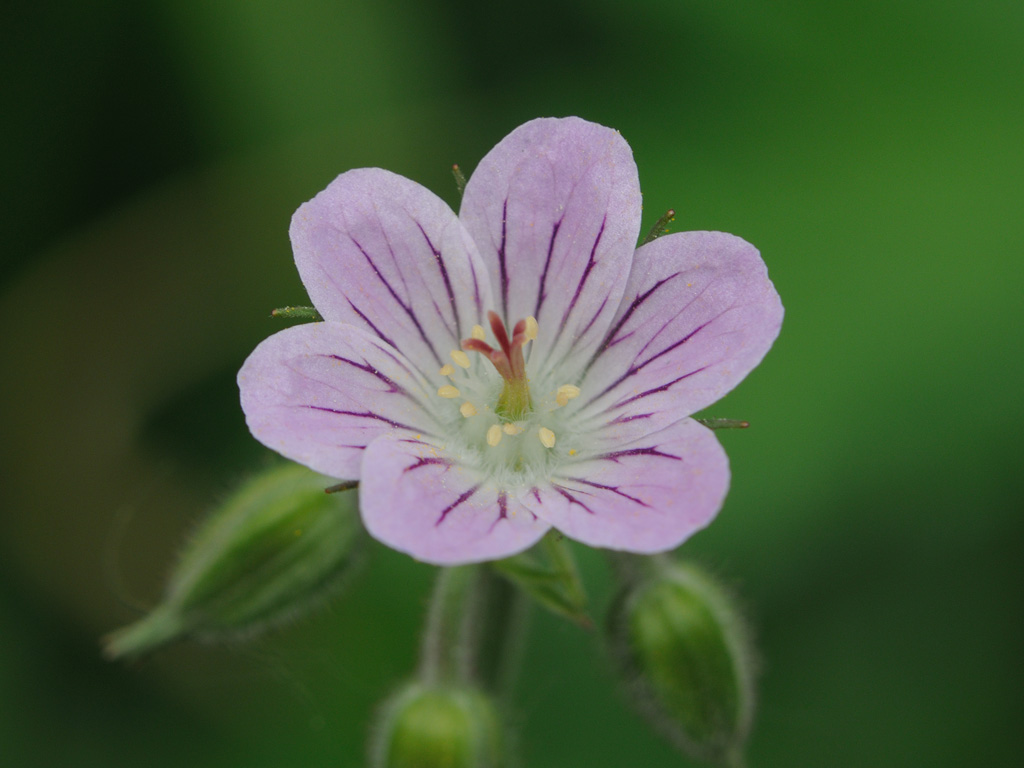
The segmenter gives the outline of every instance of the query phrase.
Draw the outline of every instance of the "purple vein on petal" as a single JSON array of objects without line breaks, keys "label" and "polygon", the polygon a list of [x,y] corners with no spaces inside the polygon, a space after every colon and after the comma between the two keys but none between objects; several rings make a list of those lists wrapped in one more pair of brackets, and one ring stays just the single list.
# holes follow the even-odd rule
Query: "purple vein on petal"
[{"label": "purple vein on petal", "polygon": [[589,370],[594,363],[607,349],[632,335],[632,332],[620,338],[616,339],[615,337],[636,310],[664,284],[678,276],[682,273],[677,272],[660,280],[645,292],[636,296],[631,302],[629,307],[615,325],[610,329],[601,345],[597,349],[587,365],[585,372]]},{"label": "purple vein on petal", "polygon": [[384,347],[375,344],[374,346],[381,352],[389,358],[415,381],[417,381],[417,375],[409,367],[406,363],[390,350]]},{"label": "purple vein on petal", "polygon": [[[632,365],[627,371],[597,394],[589,399],[584,407],[591,405],[627,379],[637,373],[649,364],[687,342],[695,335],[721,316],[721,314],[704,323],[688,334],[641,363]],[[662,326],[662,330],[671,323],[671,319]],[[692,371],[688,376],[699,371]]]},{"label": "purple vein on petal", "polygon": [[461,323],[458,307],[454,294],[444,259],[441,253],[434,245],[420,223],[414,220],[417,226],[434,256],[440,271],[454,316],[456,327],[454,337],[460,340],[462,336]]},{"label": "purple vein on petal", "polygon": [[647,413],[625,415],[621,414],[611,421],[609,425],[625,423],[641,419],[649,418],[655,415],[652,411]]},{"label": "purple vein on petal", "polygon": [[436,301],[432,300],[432,304],[437,314],[439,320],[444,325],[445,329],[452,338],[457,338],[460,334],[456,328],[452,328],[441,307]]},{"label": "purple vein on petal", "polygon": [[507,493],[503,491],[499,492],[497,501],[498,505],[498,515],[490,527],[488,532],[493,531],[497,524],[508,517],[507,512]]},{"label": "purple vein on petal", "polygon": [[343,410],[309,404],[303,404],[298,406],[304,408],[346,416],[371,419],[384,422],[393,427],[412,431],[427,434],[427,433],[414,427],[397,422],[369,411],[362,412]]},{"label": "purple vein on petal", "polygon": [[596,460],[609,460],[619,464],[618,459],[622,457],[633,456],[647,455],[666,458],[674,460],[682,460],[682,457],[660,451],[657,446],[648,446],[650,447],[628,449],[601,454],[593,457]]},{"label": "purple vein on petal", "polygon": [[348,364],[369,374],[375,377],[384,383],[389,386],[388,393],[400,394],[411,398],[410,393],[392,379],[369,364],[364,359],[361,363],[336,354],[321,354],[317,356],[335,360]]},{"label": "purple vein on petal", "polygon": [[502,215],[501,242],[498,251],[499,266],[501,286],[502,315],[506,322],[510,322],[507,316],[508,306],[508,296],[509,284],[506,257],[507,227],[507,212],[508,200],[507,196],[503,204]]},{"label": "purple vein on petal", "polygon": [[[390,282],[386,280],[371,257],[357,240],[349,234],[349,239],[356,245],[375,274],[395,301],[405,312],[413,323],[422,339],[440,365],[442,361],[436,350],[424,331],[418,319],[412,309],[400,299]],[[392,246],[388,243],[389,251]]]},{"label": "purple vein on petal", "polygon": [[449,513],[457,507],[465,502],[475,494],[480,487],[479,484],[469,489],[463,493],[451,504],[444,509],[435,523],[435,527],[441,525]]},{"label": "purple vein on petal", "polygon": [[[588,278],[597,263],[596,252],[603,235],[607,220],[607,212],[604,216],[591,250],[588,262],[581,276],[579,283],[558,327],[553,339],[547,349],[548,354],[545,359],[545,365],[549,361],[567,325],[568,319],[572,313],[582,293]],[[580,333],[575,335],[571,347],[578,343],[584,334]],[[588,330],[596,319],[596,315],[587,326]]]},{"label": "purple vein on petal", "polygon": [[577,498],[565,488],[557,484],[552,484],[552,486],[556,491],[570,502],[570,504],[575,504],[581,507],[589,514],[594,515],[595,513],[585,504]]},{"label": "purple vein on petal", "polygon": [[[678,318],[707,291],[709,286],[705,286],[694,296],[667,321],[662,326],[637,352],[634,357],[634,361],[644,354],[647,350],[671,324]],[[718,319],[730,310],[726,309],[704,324],[705,326]],[[691,335],[702,329],[702,325],[690,334]]]},{"label": "purple vein on petal", "polygon": [[406,473],[424,466],[435,465],[444,465],[446,468],[452,465],[452,461],[438,457],[419,457],[416,462],[416,463],[404,468],[403,472]]},{"label": "purple vein on petal", "polygon": [[558,220],[553,226],[552,233],[550,237],[545,263],[541,274],[535,306],[535,310],[533,314],[534,318],[539,320],[541,307],[546,296],[546,281],[558,232],[565,217]]},{"label": "purple vein on petal", "polygon": [[618,486],[614,486],[598,483],[581,478],[564,478],[567,480],[584,484],[596,488],[612,492],[641,506],[650,507],[647,503],[640,499],[623,492]]},{"label": "purple vein on petal", "polygon": [[362,319],[379,338],[391,346],[397,347],[391,339],[381,332],[379,328],[346,296],[346,299],[355,313]]},{"label": "purple vein on petal", "polygon": [[619,401],[608,407],[606,411],[621,407],[654,394],[665,391],[677,383],[701,372],[707,369],[711,365],[707,365],[702,367],[681,376],[663,385],[653,388]]},{"label": "purple vein on petal", "polygon": [[483,312],[482,307],[479,284],[473,259],[469,258],[469,264],[474,286],[474,299],[477,312],[476,311],[477,316],[482,316]]},{"label": "purple vein on petal", "polygon": [[596,237],[590,253],[589,259],[573,297],[563,317],[559,332],[565,326],[566,322],[573,311],[585,286],[588,278],[596,264],[596,252],[605,230],[607,219],[607,212],[602,219],[602,223]]},{"label": "purple vein on petal", "polygon": [[584,337],[602,313],[608,301],[608,297],[605,297],[600,306],[593,316],[578,335],[578,339]]}]

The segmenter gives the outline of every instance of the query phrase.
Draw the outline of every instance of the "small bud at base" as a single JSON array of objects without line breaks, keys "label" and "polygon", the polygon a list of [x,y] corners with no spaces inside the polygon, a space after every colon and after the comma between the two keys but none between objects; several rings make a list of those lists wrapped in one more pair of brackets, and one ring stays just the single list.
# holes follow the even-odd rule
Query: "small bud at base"
[{"label": "small bud at base", "polygon": [[412,683],[387,702],[382,709],[377,731],[371,745],[371,765],[375,768],[499,768],[502,764],[500,729],[494,706],[488,697],[473,688],[462,686],[428,685],[421,683]]},{"label": "small bud at base", "polygon": [[668,564],[660,574],[630,586],[617,601],[610,615],[611,642],[623,673],[629,681],[635,704],[682,752],[697,759],[724,762],[737,758],[750,731],[754,704],[754,655],[746,629],[726,592],[693,564]]}]

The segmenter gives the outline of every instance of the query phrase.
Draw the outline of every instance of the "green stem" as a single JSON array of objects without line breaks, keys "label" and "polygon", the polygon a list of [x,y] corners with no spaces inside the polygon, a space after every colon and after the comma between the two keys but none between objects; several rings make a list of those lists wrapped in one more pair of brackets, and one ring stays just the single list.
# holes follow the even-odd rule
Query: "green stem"
[{"label": "green stem", "polygon": [[499,695],[509,694],[519,667],[525,645],[525,628],[529,605],[524,593],[491,568],[486,568],[481,572],[476,609],[473,666],[477,679],[483,688]]},{"label": "green stem", "polygon": [[508,693],[517,670],[522,649],[527,605],[522,592],[490,569],[477,566],[461,566],[440,569],[431,599],[421,649],[419,677],[428,684],[471,683],[496,694]]},{"label": "green stem", "polygon": [[468,680],[471,675],[468,642],[469,629],[467,620],[473,611],[469,609],[474,596],[474,585],[477,579],[478,566],[458,566],[439,570],[431,598],[421,649],[420,676],[426,682],[433,684]]}]

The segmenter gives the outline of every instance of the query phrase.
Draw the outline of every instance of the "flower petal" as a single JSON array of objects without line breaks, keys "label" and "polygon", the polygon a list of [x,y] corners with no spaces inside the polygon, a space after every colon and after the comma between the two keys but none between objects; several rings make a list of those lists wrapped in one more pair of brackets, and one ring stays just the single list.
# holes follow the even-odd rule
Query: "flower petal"
[{"label": "flower petal", "polygon": [[396,432],[377,438],[365,452],[360,491],[360,502],[364,523],[371,535],[391,547],[433,564],[452,565],[506,557],[531,547],[551,527],[509,495],[495,488],[473,470],[459,464],[442,449],[411,435]]},{"label": "flower petal", "polygon": [[371,331],[411,360],[422,372],[430,372],[447,362],[449,351],[457,348],[490,305],[490,289],[485,267],[466,231],[448,206],[430,191],[404,177],[379,169],[356,169],[338,176],[325,190],[296,210],[290,231],[298,272],[314,304],[325,319],[348,323]]},{"label": "flower petal", "polygon": [[496,307],[508,326],[530,315],[539,321],[540,333],[531,350],[530,368],[543,372],[548,364],[557,363],[562,374],[569,374],[573,359],[583,359],[601,341],[621,298],[639,231],[641,200],[637,170],[629,147],[617,131],[576,118],[534,120],[517,128],[482,159],[465,188],[460,217],[476,243],[489,271]]},{"label": "flower petal", "polygon": [[620,443],[664,427],[713,403],[739,383],[763,358],[780,331],[783,308],[756,248],[736,236],[717,232],[689,232],[664,236],[638,249],[624,298],[606,339],[592,361],[582,384],[577,417],[581,430],[599,429],[601,438]]},{"label": "flower petal", "polygon": [[729,470],[726,454],[711,431],[690,419],[684,419],[661,431],[619,448],[561,468],[551,479],[549,487],[524,496],[526,506],[568,536],[589,545],[641,553],[652,553],[673,549],[712,520],[720,508],[729,485]]},{"label": "flower petal", "polygon": [[241,402],[250,431],[259,441],[287,457],[326,475],[341,478],[358,478],[365,447],[380,434],[403,427],[428,435],[437,427],[424,405],[431,395],[427,383],[399,353],[365,331],[346,324],[326,322],[291,327],[267,338],[253,351],[238,374]]}]

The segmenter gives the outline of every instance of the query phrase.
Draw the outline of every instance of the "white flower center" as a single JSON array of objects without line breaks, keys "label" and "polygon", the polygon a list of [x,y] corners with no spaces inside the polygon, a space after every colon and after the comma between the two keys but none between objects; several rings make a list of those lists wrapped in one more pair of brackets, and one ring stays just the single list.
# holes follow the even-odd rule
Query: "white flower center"
[{"label": "white flower center", "polygon": [[570,414],[564,407],[581,393],[576,385],[556,380],[557,371],[534,371],[526,361],[523,350],[540,332],[536,319],[529,317],[516,323],[510,337],[500,318],[492,311],[488,315],[495,346],[487,343],[487,332],[480,324],[473,327],[471,337],[463,342],[463,349],[451,351],[450,356],[455,366],[447,363],[438,371],[444,382],[438,388],[435,414],[447,429],[447,451],[463,463],[483,471],[503,488],[528,488],[550,475],[553,468],[577,453],[578,435],[572,427]]}]

